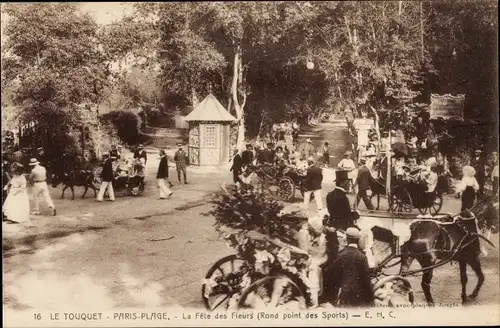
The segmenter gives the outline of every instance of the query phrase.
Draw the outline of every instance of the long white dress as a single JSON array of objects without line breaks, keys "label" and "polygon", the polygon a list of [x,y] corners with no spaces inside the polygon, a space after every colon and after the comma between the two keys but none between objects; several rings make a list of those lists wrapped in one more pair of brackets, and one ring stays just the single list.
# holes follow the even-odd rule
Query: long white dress
[{"label": "long white dress", "polygon": [[18,222],[18,223],[29,222],[31,221],[30,216],[30,207],[29,198],[27,190],[27,183],[26,178],[22,175],[16,175],[11,178],[10,184],[10,190],[6,200],[3,207],[3,212],[8,220]]}]

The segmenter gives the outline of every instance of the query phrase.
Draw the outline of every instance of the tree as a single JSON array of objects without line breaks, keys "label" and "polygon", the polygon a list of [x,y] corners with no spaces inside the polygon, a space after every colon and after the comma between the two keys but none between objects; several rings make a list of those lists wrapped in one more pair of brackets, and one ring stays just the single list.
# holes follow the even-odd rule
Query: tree
[{"label": "tree", "polygon": [[69,146],[67,139],[69,128],[78,126],[83,109],[101,102],[102,92],[108,82],[109,70],[109,63],[100,43],[100,32],[97,25],[89,15],[80,13],[78,4],[68,3],[31,3],[27,4],[5,4],[3,9],[10,19],[5,31],[6,40],[2,55],[6,85],[17,84],[13,101],[14,105],[21,109],[17,118],[20,123],[35,122],[41,137],[36,141],[44,140],[45,145],[50,142],[52,147],[47,148],[59,152]]}]

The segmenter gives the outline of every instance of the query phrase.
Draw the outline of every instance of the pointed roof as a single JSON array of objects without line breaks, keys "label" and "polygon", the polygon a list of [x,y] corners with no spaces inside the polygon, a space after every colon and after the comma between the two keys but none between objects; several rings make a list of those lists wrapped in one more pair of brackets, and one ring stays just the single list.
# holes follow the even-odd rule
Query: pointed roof
[{"label": "pointed roof", "polygon": [[238,120],[229,113],[217,99],[211,94],[209,94],[193,111],[184,118],[185,121],[214,121],[233,122]]}]

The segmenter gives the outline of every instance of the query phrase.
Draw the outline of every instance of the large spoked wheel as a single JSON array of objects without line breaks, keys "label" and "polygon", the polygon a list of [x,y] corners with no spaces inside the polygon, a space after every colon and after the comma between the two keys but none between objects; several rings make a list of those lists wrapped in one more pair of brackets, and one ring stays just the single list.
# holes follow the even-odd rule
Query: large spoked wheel
[{"label": "large spoked wheel", "polygon": [[407,189],[403,187],[396,187],[390,197],[390,210],[393,212],[411,212],[413,208],[412,203],[411,197]]},{"label": "large spoked wheel", "polygon": [[400,276],[389,276],[375,282],[373,286],[374,293],[375,297],[375,303],[379,303],[383,305],[391,307],[395,307],[403,305],[410,305],[414,303],[414,294],[410,282],[406,279]]},{"label": "large spoked wheel", "polygon": [[268,276],[256,281],[247,288],[242,294],[238,304],[238,309],[263,309],[276,308],[282,310],[299,310],[306,309],[307,305],[307,300],[306,298],[307,292],[296,283],[292,279],[286,275],[277,275],[275,276]]},{"label": "large spoked wheel", "polygon": [[233,295],[240,292],[240,285],[242,280],[242,276],[241,272],[246,263],[244,260],[235,255],[229,255],[219,260],[210,268],[205,277],[201,290],[203,302],[206,309],[212,311],[219,309],[227,309],[230,300]]},{"label": "large spoked wheel", "polygon": [[287,202],[288,202],[292,201],[295,194],[295,186],[292,180],[288,177],[283,177],[278,183],[278,194],[281,199]]},{"label": "large spoked wheel", "polygon": [[443,196],[440,194],[436,194],[436,196],[435,196],[432,204],[430,208],[429,206],[429,211],[431,215],[437,215],[440,211],[442,207],[443,203]]}]

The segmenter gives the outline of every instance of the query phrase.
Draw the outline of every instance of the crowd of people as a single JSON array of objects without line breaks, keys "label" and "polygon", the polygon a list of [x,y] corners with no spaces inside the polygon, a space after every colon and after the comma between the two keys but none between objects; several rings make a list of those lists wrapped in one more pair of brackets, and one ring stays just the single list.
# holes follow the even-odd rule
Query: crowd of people
[{"label": "crowd of people", "polygon": [[[20,162],[24,161],[19,156],[11,160],[4,158],[2,167],[3,181],[3,220],[12,223],[20,223],[31,225],[31,215],[41,215],[40,208],[40,198],[44,201],[51,211],[51,214],[55,216],[57,212],[51,197],[48,184],[49,176],[45,164],[40,162],[37,158],[30,158],[28,167]],[[115,201],[115,193],[114,186],[118,179],[129,179],[135,177],[145,179],[146,173],[147,153],[141,143],[134,152],[132,158],[123,155],[123,148],[119,145],[112,145],[110,151],[103,153],[102,169],[99,174],[101,182],[96,200],[102,202],[106,194],[110,201]],[[168,199],[173,193],[170,189],[174,184],[170,181],[169,168],[169,160],[164,149],[159,151],[160,160],[156,176],[159,192],[159,199]],[[173,158],[175,164],[179,183],[187,184],[187,171],[188,157],[180,142]],[[69,175],[76,167],[65,165],[65,176]],[[43,149],[39,148],[36,152],[43,158]],[[30,199],[32,200],[33,208],[31,208]]]}]

